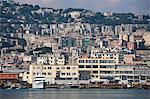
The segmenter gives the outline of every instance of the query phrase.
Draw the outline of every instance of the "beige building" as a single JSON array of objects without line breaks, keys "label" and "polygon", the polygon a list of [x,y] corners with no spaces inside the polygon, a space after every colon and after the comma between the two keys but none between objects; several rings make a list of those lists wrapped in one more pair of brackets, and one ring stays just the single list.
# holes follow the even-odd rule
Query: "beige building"
[{"label": "beige building", "polygon": [[132,83],[137,84],[142,83],[146,84],[150,84],[150,68],[148,67],[142,66],[128,65],[117,65],[116,68],[115,73],[114,77],[115,75],[115,80],[118,80],[119,83],[122,83],[126,84],[130,83],[134,84]]},{"label": "beige building", "polygon": [[[90,56],[81,56],[78,61],[79,67],[79,78],[82,83],[86,83],[88,80],[89,84],[91,82],[111,83],[112,82],[128,84],[131,83],[139,83],[150,84],[150,68],[145,66],[138,66],[132,65],[132,61],[127,63],[130,65],[126,65],[120,64],[118,63],[119,53],[100,52],[99,52],[96,50],[92,50]],[[126,63],[127,61],[127,56],[126,58]]]},{"label": "beige building", "polygon": [[128,84],[131,83],[143,83],[150,84],[150,69],[147,65],[143,66],[139,65],[140,66],[134,65],[133,66],[132,61],[127,61],[130,60],[130,57],[133,58],[136,56],[129,55],[124,57],[124,62],[126,59],[126,64],[119,64],[119,53],[115,52],[112,52],[102,51],[98,49],[92,49],[89,55],[81,55],[81,56],[77,58],[77,64],[67,64],[66,65],[64,56],[58,55],[41,55],[41,56],[37,58],[37,62],[31,64],[29,70],[29,72],[25,72],[23,77],[24,81],[26,81],[31,84],[36,76],[44,76],[47,83],[48,84],[77,84],[81,83],[88,84],[92,82],[109,83],[113,82],[120,83]]},{"label": "beige building", "polygon": [[148,47],[149,45],[150,47],[150,32],[146,32],[145,34],[144,32],[143,38],[145,42],[145,44],[144,45]]},{"label": "beige building", "polygon": [[125,64],[134,64],[135,54],[124,54],[126,55],[122,55],[124,56],[123,60]]},{"label": "beige building", "polygon": [[119,58],[118,58],[119,56],[118,55],[120,54],[116,53],[106,53],[108,52],[101,53],[103,52],[99,53],[98,52],[93,50],[92,52],[91,50],[91,55],[89,58],[88,56],[84,56],[80,57],[78,62],[79,68],[80,77],[78,78],[81,80],[87,80],[93,82],[97,82],[95,81],[102,82],[100,81],[104,82],[108,82],[109,81],[103,78],[107,76],[112,76],[112,74],[114,74],[115,69],[115,65],[118,64]]},{"label": "beige building", "polygon": [[35,64],[31,64],[30,67],[28,75],[26,72],[24,75],[24,81],[25,79],[28,83],[32,84],[34,78],[38,76],[44,76],[47,83],[48,84],[61,84],[72,83],[77,84],[78,76],[79,75],[78,72],[78,65],[43,65]]}]

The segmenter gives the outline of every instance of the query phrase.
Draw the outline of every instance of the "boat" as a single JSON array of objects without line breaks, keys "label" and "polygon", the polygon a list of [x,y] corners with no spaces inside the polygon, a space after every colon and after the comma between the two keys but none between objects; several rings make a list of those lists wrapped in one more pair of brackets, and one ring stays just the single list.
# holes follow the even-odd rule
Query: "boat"
[{"label": "boat", "polygon": [[127,84],[127,88],[133,88],[133,85],[129,84]]},{"label": "boat", "polygon": [[39,76],[40,77],[35,77],[32,84],[32,88],[35,89],[44,89],[45,87],[45,82],[46,84],[45,79],[45,77]]},{"label": "boat", "polygon": [[78,84],[73,84],[72,82],[68,82],[70,83],[67,83],[65,87],[68,88],[79,88]]},{"label": "boat", "polygon": [[5,89],[20,89],[22,87],[18,84],[13,84],[9,87]]}]

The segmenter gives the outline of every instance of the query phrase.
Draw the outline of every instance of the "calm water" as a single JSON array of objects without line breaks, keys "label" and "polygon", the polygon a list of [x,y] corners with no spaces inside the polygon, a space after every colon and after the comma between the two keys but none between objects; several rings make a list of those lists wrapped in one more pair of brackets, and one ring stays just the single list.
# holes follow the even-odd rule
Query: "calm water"
[{"label": "calm water", "polygon": [[17,90],[13,89],[12,90],[0,89],[0,99],[150,99],[150,90],[138,89],[21,89]]}]

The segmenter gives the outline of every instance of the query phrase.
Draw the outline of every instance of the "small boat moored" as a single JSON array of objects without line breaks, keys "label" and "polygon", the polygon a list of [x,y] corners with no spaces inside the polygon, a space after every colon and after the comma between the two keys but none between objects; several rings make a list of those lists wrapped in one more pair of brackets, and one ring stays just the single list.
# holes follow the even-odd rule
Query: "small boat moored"
[{"label": "small boat moored", "polygon": [[39,89],[44,89],[45,87],[45,82],[46,84],[45,79],[45,77],[39,76],[40,77],[35,77],[34,81],[33,79],[32,88],[36,89],[34,88]]}]

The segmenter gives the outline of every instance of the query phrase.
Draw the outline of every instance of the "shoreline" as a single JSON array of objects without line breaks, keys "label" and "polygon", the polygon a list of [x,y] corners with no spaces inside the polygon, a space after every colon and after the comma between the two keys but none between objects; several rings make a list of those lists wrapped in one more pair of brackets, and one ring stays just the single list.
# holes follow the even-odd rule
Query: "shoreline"
[{"label": "shoreline", "polygon": [[[46,85],[45,88],[41,88],[44,89],[150,89],[150,85],[131,85],[129,88],[128,85],[124,85],[112,84],[98,85],[81,85],[77,86],[63,85],[57,85],[53,84],[55,85]],[[32,85],[26,85],[24,86],[12,86],[14,87],[10,86],[6,86],[4,87],[5,86],[0,86],[0,89],[35,89],[37,88],[32,88]]]}]

